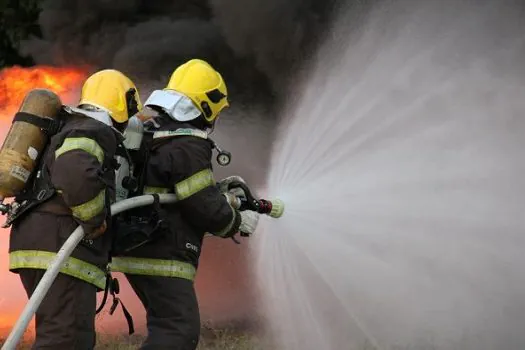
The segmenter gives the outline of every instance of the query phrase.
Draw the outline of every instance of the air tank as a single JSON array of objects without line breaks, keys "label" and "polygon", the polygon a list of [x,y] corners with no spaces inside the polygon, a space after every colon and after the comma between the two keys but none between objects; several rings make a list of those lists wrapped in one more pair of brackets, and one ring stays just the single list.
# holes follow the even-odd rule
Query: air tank
[{"label": "air tank", "polygon": [[49,137],[42,129],[42,127],[34,124],[40,121],[45,122],[47,117],[54,120],[58,118],[62,103],[60,97],[51,91],[46,89],[33,89],[27,93],[17,113],[0,149],[0,201],[7,198],[16,196],[24,187],[30,176],[34,170],[48,141]]},{"label": "air tank", "polygon": [[[129,190],[134,188],[136,184],[133,183],[132,164],[129,163],[126,157],[118,155],[116,158],[119,167],[116,171],[116,199],[119,201],[128,198]],[[144,127],[141,119],[136,116],[134,116],[129,119],[128,124],[123,134],[124,138],[123,145],[129,151],[138,151],[140,148],[143,136]]]}]

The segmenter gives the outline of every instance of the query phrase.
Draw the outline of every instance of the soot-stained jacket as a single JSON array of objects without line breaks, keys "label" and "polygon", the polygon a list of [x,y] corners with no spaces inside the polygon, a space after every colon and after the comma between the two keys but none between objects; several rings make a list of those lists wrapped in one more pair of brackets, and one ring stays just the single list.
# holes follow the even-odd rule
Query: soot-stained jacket
[{"label": "soot-stained jacket", "polygon": [[167,224],[160,234],[156,234],[156,239],[121,256],[112,258],[111,270],[132,274],[150,275],[183,278],[192,280],[197,267],[204,235],[208,233],[222,237],[230,237],[238,232],[241,219],[238,211],[232,208],[217,187],[214,179],[211,161],[212,157],[213,145],[204,132],[188,124],[176,122],[164,116],[156,119],[161,126],[155,130],[150,156],[146,166],[144,193],[175,193],[180,200],[175,204],[161,205],[160,216]]},{"label": "soot-stained jacket", "polygon": [[[90,232],[101,226],[105,220],[110,223],[110,205],[115,199],[115,173],[113,160],[120,137],[112,128],[94,119],[76,114],[69,114],[64,118],[65,124],[59,133],[53,136],[47,149],[43,156],[43,171],[47,171],[50,180],[57,192],[55,196],[25,214],[13,223],[10,238],[10,270],[15,272],[20,268],[47,269],[55,255],[73,231],[81,224],[85,232]],[[83,240],[77,247],[61,272],[93,284],[102,289],[105,285],[105,278],[111,244],[111,226],[105,234],[94,240]]]}]

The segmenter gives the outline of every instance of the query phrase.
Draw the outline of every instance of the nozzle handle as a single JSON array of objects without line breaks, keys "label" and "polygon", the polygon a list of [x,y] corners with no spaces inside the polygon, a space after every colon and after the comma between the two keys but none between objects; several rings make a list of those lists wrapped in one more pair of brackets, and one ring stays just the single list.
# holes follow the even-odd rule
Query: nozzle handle
[{"label": "nozzle handle", "polygon": [[229,183],[227,189],[230,190],[235,188],[239,188],[242,189],[246,197],[246,201],[243,201],[239,208],[240,211],[249,210],[257,212],[259,212],[259,209],[260,205],[258,200],[254,197],[249,188],[244,182],[240,181],[231,181],[233,182]]}]

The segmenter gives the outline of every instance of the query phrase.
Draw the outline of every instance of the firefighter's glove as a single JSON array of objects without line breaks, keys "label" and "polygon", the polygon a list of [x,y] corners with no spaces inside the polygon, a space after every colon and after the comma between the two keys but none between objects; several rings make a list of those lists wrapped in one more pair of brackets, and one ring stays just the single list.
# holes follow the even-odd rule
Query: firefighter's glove
[{"label": "firefighter's glove", "polygon": [[85,239],[92,240],[96,239],[104,234],[107,228],[107,224],[105,220],[104,221],[101,226],[90,232],[85,234]]},{"label": "firefighter's glove", "polygon": [[239,176],[229,176],[219,181],[218,184],[220,192],[224,193],[228,192],[228,186],[233,182],[240,182],[246,184],[246,182]]},{"label": "firefighter's glove", "polygon": [[256,230],[259,218],[259,213],[252,211],[247,210],[245,211],[240,212],[241,218],[241,223],[239,227],[239,231],[241,235],[247,237],[247,236],[251,236],[255,231]]},{"label": "firefighter's glove", "polygon": [[223,194],[227,201],[229,205],[233,208],[238,210],[240,207],[242,203],[240,199],[232,193],[228,192],[224,193]]}]

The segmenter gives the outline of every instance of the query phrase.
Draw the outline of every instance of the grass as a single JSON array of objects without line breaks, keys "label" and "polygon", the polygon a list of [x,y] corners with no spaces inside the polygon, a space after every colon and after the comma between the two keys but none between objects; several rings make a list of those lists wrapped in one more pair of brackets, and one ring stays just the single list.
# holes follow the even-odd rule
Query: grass
[{"label": "grass", "polygon": [[[247,334],[243,335],[227,330],[208,330],[202,335],[197,350],[261,350],[265,349],[260,341],[254,336]],[[96,350],[101,350],[134,350],[139,348],[145,337],[137,335],[127,336],[118,336],[102,335],[98,338]]]}]

